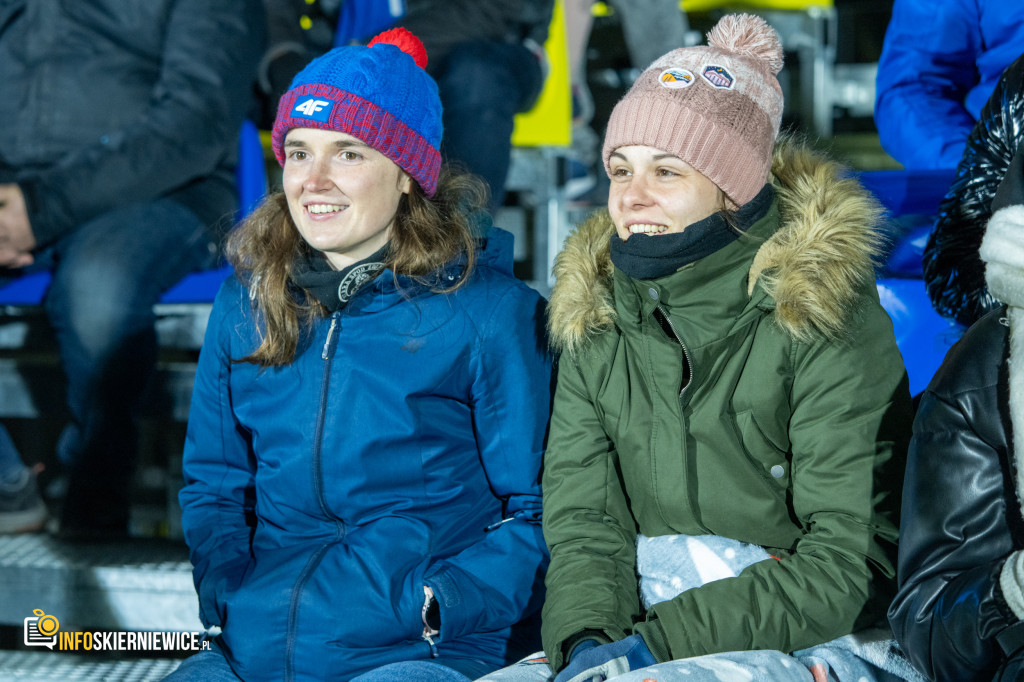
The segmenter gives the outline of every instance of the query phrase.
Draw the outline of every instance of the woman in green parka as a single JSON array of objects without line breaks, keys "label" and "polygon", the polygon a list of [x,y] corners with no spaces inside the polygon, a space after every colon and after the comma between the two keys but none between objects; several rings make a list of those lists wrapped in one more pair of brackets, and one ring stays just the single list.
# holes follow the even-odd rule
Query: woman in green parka
[{"label": "woman in green parka", "polygon": [[890,648],[881,624],[894,591],[899,492],[912,415],[905,369],[873,281],[881,207],[836,164],[791,142],[776,143],[783,101],[776,75],[783,64],[778,35],[761,18],[729,14],[708,34],[710,45],[674,50],[649,67],[611,113],[602,154],[611,182],[607,211],[598,213],[572,233],[557,261],[548,324],[561,358],[543,477],[544,534],[551,552],[543,619],[544,646],[557,682],[606,679],[700,680],[697,669],[718,675],[717,666],[745,666],[750,675],[720,679],[892,679],[884,674],[915,676],[901,658],[869,655]]}]

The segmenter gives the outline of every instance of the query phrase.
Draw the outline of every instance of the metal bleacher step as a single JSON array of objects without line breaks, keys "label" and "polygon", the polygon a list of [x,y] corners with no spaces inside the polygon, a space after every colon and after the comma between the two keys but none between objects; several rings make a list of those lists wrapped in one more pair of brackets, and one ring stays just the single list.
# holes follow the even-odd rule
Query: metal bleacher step
[{"label": "metal bleacher step", "polygon": [[194,589],[187,550],[183,542],[144,538],[106,543],[66,543],[46,535],[3,535],[0,541],[0,625],[21,626],[37,609],[55,617],[63,631],[79,630],[179,632],[201,632],[203,628],[198,616],[198,600]]},{"label": "metal bleacher step", "polygon": [[[0,626],[15,637],[0,653],[0,682],[11,680],[94,680],[136,682],[164,679],[190,652],[161,645],[154,650],[145,645],[106,651],[84,645],[84,634],[119,636],[159,636],[200,641],[206,634],[198,617],[198,601],[193,585],[187,550],[183,542],[152,538],[136,538],[116,542],[70,543],[43,535],[0,535]],[[53,637],[48,646],[36,639],[47,616]],[[35,621],[38,630],[32,631],[29,621]]]},{"label": "metal bleacher step", "polygon": [[152,659],[110,660],[98,659],[94,656],[30,651],[0,651],[0,681],[35,682],[157,682],[177,668],[182,661],[177,659]]},{"label": "metal bleacher step", "polygon": [[[48,320],[41,307],[14,307],[0,304],[0,418],[35,419],[41,417],[65,414],[64,376],[56,341]],[[160,350],[155,381],[142,405],[143,416],[184,423],[187,419],[196,362],[210,308],[210,304],[162,304],[155,307],[157,337]]]}]

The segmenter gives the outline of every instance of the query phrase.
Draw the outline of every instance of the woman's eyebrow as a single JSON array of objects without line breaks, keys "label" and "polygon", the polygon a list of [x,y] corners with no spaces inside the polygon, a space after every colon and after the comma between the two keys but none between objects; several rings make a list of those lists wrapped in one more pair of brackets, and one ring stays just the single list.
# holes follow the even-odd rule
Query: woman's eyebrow
[{"label": "woman's eyebrow", "polygon": [[338,140],[333,143],[333,146],[338,149],[355,148],[367,149],[371,146],[362,141],[357,139],[349,139],[347,140]]}]

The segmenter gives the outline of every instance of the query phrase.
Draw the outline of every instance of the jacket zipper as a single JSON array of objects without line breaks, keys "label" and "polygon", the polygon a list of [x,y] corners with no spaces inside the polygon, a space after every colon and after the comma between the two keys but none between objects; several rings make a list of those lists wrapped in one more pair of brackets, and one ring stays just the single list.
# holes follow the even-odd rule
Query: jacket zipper
[{"label": "jacket zipper", "polygon": [[294,660],[296,640],[296,625],[299,602],[299,595],[303,590],[306,583],[327,552],[328,545],[324,545],[308,560],[293,589],[289,610],[286,646],[285,674],[284,678],[286,682],[293,682],[295,678],[294,665]]},{"label": "jacket zipper", "polygon": [[430,658],[438,658],[439,654],[436,644],[433,638],[425,632],[420,636],[428,643],[430,651]]},{"label": "jacket zipper", "polygon": [[[314,491],[321,510],[325,515],[340,523],[340,519],[328,508],[324,494],[322,463],[322,444],[324,427],[326,419],[328,394],[333,356],[337,346],[337,329],[341,314],[339,310],[331,315],[331,322],[321,355],[324,362],[324,370],[320,395],[313,450],[313,460],[312,464],[314,481]],[[343,529],[339,527],[339,534]]]},{"label": "jacket zipper", "polygon": [[[337,336],[336,332],[341,313],[336,311],[331,315],[331,322],[321,356],[324,363],[324,370],[320,395],[316,428],[314,436],[312,469],[314,490],[318,503],[323,513],[337,522],[338,540],[344,535],[344,527],[340,519],[328,509],[324,495],[321,464],[322,443],[332,362],[337,343]],[[293,659],[295,646],[296,626],[299,597],[307,581],[326,553],[329,545],[324,545],[309,560],[293,589],[289,611],[285,679],[289,681],[294,679],[294,668]]]},{"label": "jacket zipper", "polygon": [[661,305],[655,307],[655,314],[663,328],[666,324],[673,338],[681,347],[683,354],[683,377],[681,381],[681,386],[678,397],[681,401],[692,380],[692,360],[686,346],[667,313]]}]

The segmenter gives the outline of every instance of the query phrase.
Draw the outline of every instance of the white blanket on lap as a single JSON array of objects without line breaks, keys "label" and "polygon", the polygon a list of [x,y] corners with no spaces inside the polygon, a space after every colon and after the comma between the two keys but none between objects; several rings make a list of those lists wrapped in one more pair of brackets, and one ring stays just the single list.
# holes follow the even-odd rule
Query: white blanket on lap
[{"label": "white blanket on lap", "polygon": [[[641,596],[645,608],[670,599],[688,590],[713,581],[737,576],[747,567],[763,560],[777,560],[762,547],[714,535],[691,536],[681,535],[650,537],[639,535],[637,539],[637,566]],[[815,660],[828,662],[834,676],[844,680],[844,656],[848,655],[871,664],[901,680],[926,682],[926,678],[910,665],[887,627],[874,627],[792,654],[812,667]]]}]

